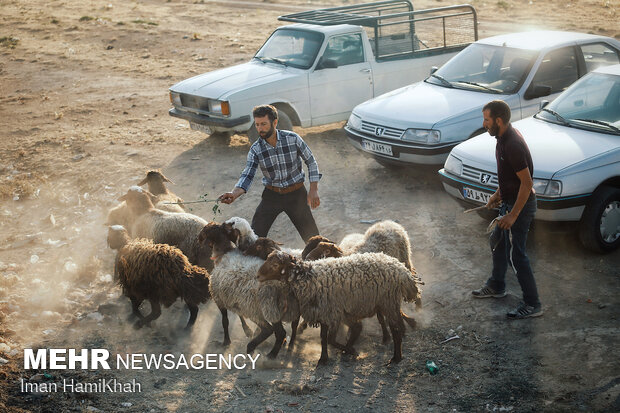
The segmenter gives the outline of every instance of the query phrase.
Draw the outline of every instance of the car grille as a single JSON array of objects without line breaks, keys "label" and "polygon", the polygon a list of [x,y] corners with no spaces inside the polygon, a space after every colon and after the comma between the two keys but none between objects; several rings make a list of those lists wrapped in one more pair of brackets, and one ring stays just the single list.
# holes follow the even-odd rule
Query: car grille
[{"label": "car grille", "polygon": [[[489,171],[484,171],[467,165],[463,165],[462,176],[469,179],[482,184],[494,187],[498,187],[498,179],[496,174]],[[491,178],[485,182],[483,181],[482,177],[483,173]]]},{"label": "car grille", "polygon": [[209,111],[208,102],[209,99],[197,96],[185,94],[180,94],[181,103],[185,107],[196,109],[207,112]]},{"label": "car grille", "polygon": [[404,130],[402,129],[393,128],[373,123],[366,121],[362,121],[362,131],[370,135],[378,137],[383,137],[393,139],[400,139],[404,132]]}]

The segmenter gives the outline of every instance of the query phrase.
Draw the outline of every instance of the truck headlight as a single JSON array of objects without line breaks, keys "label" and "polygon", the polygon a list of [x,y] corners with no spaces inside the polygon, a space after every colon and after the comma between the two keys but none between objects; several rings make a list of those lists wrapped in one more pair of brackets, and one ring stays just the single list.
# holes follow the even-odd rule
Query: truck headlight
[{"label": "truck headlight", "polygon": [[362,122],[360,117],[352,113],[349,118],[347,124],[350,128],[358,130],[362,130]]},{"label": "truck headlight", "polygon": [[540,195],[553,196],[558,196],[561,194],[562,186],[562,182],[554,180],[538,179],[534,178],[533,181],[533,186],[536,193]]},{"label": "truck headlight", "polygon": [[226,115],[226,116],[230,115],[230,107],[229,102],[225,101],[211,100],[209,102],[209,112],[217,114]]},{"label": "truck headlight", "polygon": [[180,98],[180,94],[175,92],[170,91],[169,94],[171,103],[175,106],[182,106],[181,100]]},{"label": "truck headlight", "polygon": [[446,160],[445,164],[444,165],[444,169],[445,171],[457,176],[461,176],[462,172],[462,161],[454,156],[450,154]]},{"label": "truck headlight", "polygon": [[440,140],[440,131],[435,130],[421,129],[407,129],[402,136],[402,140],[415,142],[426,143],[438,143]]}]

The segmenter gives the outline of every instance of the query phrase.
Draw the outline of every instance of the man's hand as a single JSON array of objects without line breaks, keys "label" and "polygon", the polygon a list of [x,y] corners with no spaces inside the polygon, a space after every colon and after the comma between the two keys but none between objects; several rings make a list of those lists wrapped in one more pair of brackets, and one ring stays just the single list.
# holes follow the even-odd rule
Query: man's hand
[{"label": "man's hand", "polygon": [[310,185],[310,189],[307,196],[307,203],[311,208],[312,209],[316,209],[320,204],[320,199],[318,193],[318,186],[316,182],[311,182]]},{"label": "man's hand", "polygon": [[504,230],[508,230],[512,227],[515,222],[518,216],[514,216],[512,213],[508,213],[508,214],[502,217],[497,223],[497,224],[500,228]]},{"label": "man's hand", "polygon": [[223,203],[226,204],[230,204],[236,200],[239,196],[245,193],[245,192],[242,188],[236,187],[235,187],[232,192],[228,192],[221,195],[220,195],[218,199]]},{"label": "man's hand", "polygon": [[488,209],[493,209],[499,207],[502,201],[499,191],[496,191],[489,199],[489,200],[486,205],[487,210]]}]

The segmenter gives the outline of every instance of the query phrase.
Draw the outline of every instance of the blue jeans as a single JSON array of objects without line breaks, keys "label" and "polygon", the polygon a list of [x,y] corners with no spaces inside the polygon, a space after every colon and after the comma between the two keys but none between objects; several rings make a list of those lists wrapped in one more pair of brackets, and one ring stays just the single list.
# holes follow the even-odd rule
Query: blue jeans
[{"label": "blue jeans", "polygon": [[[524,303],[531,306],[540,305],[535,279],[526,252],[526,241],[530,225],[536,212],[536,198],[533,194],[528,200],[510,230],[503,230],[497,225],[490,237],[490,242],[492,251],[493,265],[492,274],[486,285],[496,291],[505,291],[505,276],[509,264],[513,267],[522,290]],[[503,204],[500,208],[500,215],[505,215],[514,206],[510,204]]]}]

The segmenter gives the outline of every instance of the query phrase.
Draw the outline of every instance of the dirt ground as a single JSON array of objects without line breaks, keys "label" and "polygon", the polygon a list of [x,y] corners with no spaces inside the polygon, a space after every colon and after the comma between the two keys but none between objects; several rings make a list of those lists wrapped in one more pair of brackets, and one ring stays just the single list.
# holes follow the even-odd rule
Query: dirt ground
[{"label": "dirt ground", "polygon": [[[272,362],[260,357],[256,370],[23,370],[23,348],[107,348],[112,354],[141,353],[244,353],[247,341],[235,316],[231,317],[232,346],[223,349],[219,311],[212,302],[201,307],[195,328],[189,336],[180,334],[187,315],[179,303],[167,310],[151,329],[133,330],[126,317],[131,307],[111,278],[114,255],[106,246],[105,214],[119,196],[155,167],[177,183],[170,188],[186,200],[215,197],[233,187],[243,166],[250,142],[242,135],[211,137],[189,130],[187,123],[168,116],[168,87],[189,76],[248,60],[278,23],[277,15],[325,4],[312,1],[234,1],[154,0],[132,1],[46,0],[0,1],[0,411],[183,412],[212,411],[288,412],[307,411],[620,411],[620,251],[604,256],[583,251],[572,229],[538,224],[527,241],[545,313],[541,319],[507,322],[504,313],[517,304],[521,292],[514,276],[509,274],[507,299],[473,301],[469,293],[487,278],[491,264],[483,218],[466,214],[443,190],[434,167],[390,170],[356,152],[349,144],[340,124],[297,130],[313,150],[323,174],[319,189],[322,205],[314,214],[322,234],[336,241],[351,232],[363,232],[372,220],[395,219],[407,229],[413,244],[413,262],[425,282],[422,311],[405,306],[419,321],[419,329],[407,331],[403,363],[387,368],[392,346],[382,344],[378,322],[366,319],[356,360],[332,350],[328,367],[315,367],[320,351],[319,331],[310,328],[299,337],[297,348]],[[481,36],[532,28],[574,30],[620,37],[620,1],[606,0],[563,1],[557,0],[473,1],[479,15]],[[21,393],[21,379],[50,383],[72,378],[84,382],[107,378],[141,382],[140,393]],[[230,206],[222,206],[218,222],[235,215],[250,219],[261,193],[258,178],[249,193]],[[303,244],[285,216],[279,217],[269,236],[292,248]],[[213,220],[212,204],[195,204],[191,212]],[[448,1],[415,1],[416,8],[444,6]],[[425,362],[433,359],[440,370],[435,376],[426,371]],[[256,351],[265,354],[272,344],[270,339]]]}]

